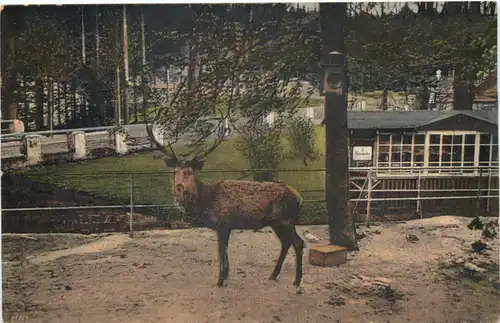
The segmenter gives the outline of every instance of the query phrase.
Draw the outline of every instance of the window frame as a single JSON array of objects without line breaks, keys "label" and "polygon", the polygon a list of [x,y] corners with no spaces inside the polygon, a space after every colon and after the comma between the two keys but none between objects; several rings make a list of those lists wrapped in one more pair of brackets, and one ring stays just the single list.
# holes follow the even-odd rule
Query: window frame
[{"label": "window frame", "polygon": [[[412,133],[406,132],[399,133],[383,132],[378,132],[376,137],[375,144],[374,164],[376,168],[382,167],[387,168],[378,172],[392,173],[397,169],[397,173],[407,170],[411,173],[415,173],[415,167],[425,167],[424,173],[440,174],[441,173],[477,174],[479,171],[479,167],[498,167],[498,137],[491,133],[475,131],[421,131]],[[417,162],[416,159],[418,148],[423,148],[424,157],[422,162]],[[465,153],[467,147],[474,147],[473,154],[473,160],[471,161]],[[437,147],[437,152],[439,156],[437,161],[432,161],[430,157],[434,147]],[[488,161],[481,161],[480,154],[485,151],[488,155]],[[407,151],[409,147],[410,162],[404,161],[404,155]],[[431,136],[439,136],[439,143],[431,142]],[[421,136],[420,139],[424,138],[424,144],[416,142],[417,136]],[[399,152],[399,159],[394,160],[394,152]],[[411,144],[406,143],[405,138],[411,137]],[[467,137],[473,135],[473,143],[470,142]],[[482,143],[481,138],[487,138],[486,143]],[[385,155],[387,161],[380,158]],[[449,153],[449,157],[442,158]],[[434,165],[437,169],[431,169]],[[457,137],[461,137],[459,141]]]}]

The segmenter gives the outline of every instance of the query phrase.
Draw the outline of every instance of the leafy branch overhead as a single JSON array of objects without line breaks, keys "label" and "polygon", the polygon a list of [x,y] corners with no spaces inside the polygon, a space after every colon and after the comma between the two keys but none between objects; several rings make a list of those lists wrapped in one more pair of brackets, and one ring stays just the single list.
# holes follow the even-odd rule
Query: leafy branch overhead
[{"label": "leafy branch overhead", "polygon": [[[181,73],[181,81],[172,89],[168,90],[164,100],[155,113],[147,112],[146,118],[162,131],[165,146],[172,147],[181,142],[189,150],[175,155],[176,159],[187,160],[199,157],[198,153],[206,147],[209,141],[215,141],[215,146],[221,143],[226,131],[222,130],[224,120],[240,116],[246,117],[249,125],[257,125],[265,115],[274,112],[279,116],[290,113],[305,104],[312,90],[305,93],[299,80],[302,73],[306,73],[307,67],[298,69],[294,68],[294,62],[303,64],[315,60],[310,54],[310,49],[296,46],[304,39],[304,29],[310,27],[288,16],[285,11],[280,19],[265,19],[258,14],[258,6],[252,5],[225,7],[226,15],[215,12],[208,7],[204,10],[192,10],[191,27],[184,30],[164,30],[156,32],[156,36],[171,44],[175,44],[180,49],[176,52],[165,52],[163,56],[169,69]],[[174,154],[174,150],[170,149],[170,155]]]}]

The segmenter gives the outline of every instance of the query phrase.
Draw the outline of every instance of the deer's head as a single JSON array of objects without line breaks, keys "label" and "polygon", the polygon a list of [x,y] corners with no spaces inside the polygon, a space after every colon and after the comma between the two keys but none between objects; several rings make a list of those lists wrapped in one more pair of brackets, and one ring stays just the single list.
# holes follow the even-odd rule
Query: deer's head
[{"label": "deer's head", "polygon": [[146,126],[147,132],[150,139],[156,147],[164,156],[164,163],[167,168],[174,169],[173,183],[173,190],[174,200],[181,206],[185,206],[195,201],[198,195],[201,182],[196,179],[196,172],[202,169],[204,164],[204,158],[219,146],[224,137],[224,134],[220,135],[209,148],[203,151],[192,151],[180,155],[180,158],[176,156],[172,145],[165,146],[158,142],[152,132],[152,127]]},{"label": "deer's head", "polygon": [[164,160],[166,167],[174,169],[173,182],[173,191],[174,199],[181,207],[194,202],[198,196],[199,190],[199,183],[196,177],[196,172],[201,170],[204,162],[202,161],[179,162],[170,158],[165,158]]}]

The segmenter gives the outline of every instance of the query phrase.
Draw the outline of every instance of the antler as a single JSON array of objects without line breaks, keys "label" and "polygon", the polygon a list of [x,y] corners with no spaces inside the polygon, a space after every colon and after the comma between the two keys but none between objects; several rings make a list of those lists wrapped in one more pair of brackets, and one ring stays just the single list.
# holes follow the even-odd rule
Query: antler
[{"label": "antler", "polygon": [[194,157],[189,161],[192,162],[198,162],[200,161],[214,151],[223,141],[225,137],[226,132],[226,128],[225,127],[221,127],[221,125],[228,116],[224,116],[221,112],[221,119],[217,125],[216,128],[217,137],[214,142],[208,149],[203,152],[197,152]]},{"label": "antler", "polygon": [[155,145],[157,149],[170,159],[171,163],[176,163],[178,162],[178,158],[177,158],[173,149],[170,142],[169,141],[167,145],[168,149],[167,151],[166,147],[159,142],[158,141],[154,135],[152,130],[153,126],[148,123],[147,112],[144,108],[143,111],[143,119],[144,117],[146,127],[146,131],[151,142]]}]

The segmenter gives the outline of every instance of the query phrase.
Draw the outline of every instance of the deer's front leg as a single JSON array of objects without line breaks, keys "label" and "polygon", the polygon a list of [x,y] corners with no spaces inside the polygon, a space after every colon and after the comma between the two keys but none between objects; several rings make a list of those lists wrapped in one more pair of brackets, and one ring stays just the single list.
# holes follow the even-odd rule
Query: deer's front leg
[{"label": "deer's front leg", "polygon": [[229,270],[229,265],[227,251],[228,247],[228,243],[230,235],[230,230],[223,228],[219,228],[217,231],[218,237],[218,241],[219,263],[219,275],[218,280],[216,286],[222,287],[225,279],[227,279]]}]

